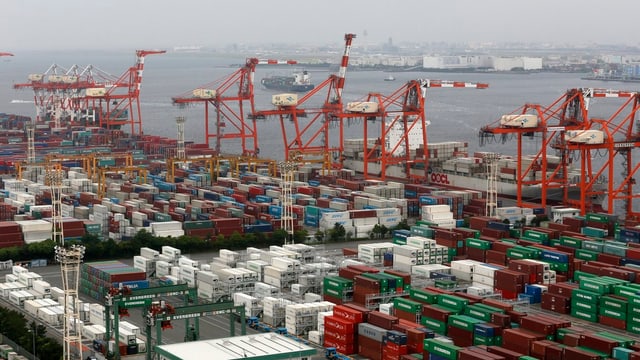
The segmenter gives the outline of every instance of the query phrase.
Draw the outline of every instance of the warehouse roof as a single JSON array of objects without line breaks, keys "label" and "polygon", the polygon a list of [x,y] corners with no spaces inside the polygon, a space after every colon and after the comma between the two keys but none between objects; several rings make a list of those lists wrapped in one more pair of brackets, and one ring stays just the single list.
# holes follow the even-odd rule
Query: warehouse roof
[{"label": "warehouse roof", "polygon": [[210,359],[221,360],[247,359],[262,360],[273,360],[308,357],[316,353],[316,349],[288,337],[273,333],[259,334],[233,337],[157,346],[156,351],[162,358],[173,360],[200,360],[205,356]]}]

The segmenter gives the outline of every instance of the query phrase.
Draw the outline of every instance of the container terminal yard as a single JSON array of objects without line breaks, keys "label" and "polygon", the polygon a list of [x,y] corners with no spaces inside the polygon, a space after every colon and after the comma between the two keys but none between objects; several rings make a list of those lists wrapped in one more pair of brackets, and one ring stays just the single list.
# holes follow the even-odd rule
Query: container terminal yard
[{"label": "container terminal yard", "polygon": [[[205,106],[205,145],[184,140],[184,118],[176,119],[177,139],[143,134],[139,99],[145,57],[164,51],[136,51],[136,63],[120,77],[90,76],[82,72],[30,74],[26,83],[13,86],[34,90],[37,118],[2,114],[3,164],[0,247],[12,247],[52,239],[58,245],[51,251],[60,267],[61,286],[54,285],[33,269],[2,261],[4,280],[0,285],[1,304],[24,312],[30,318],[59,330],[65,359],[84,358],[89,352],[110,358],[139,357],[177,360],[201,357],[205,351],[221,358],[306,359],[310,357],[388,359],[640,359],[640,230],[634,209],[638,138],[634,120],[640,93],[597,89],[570,89],[550,106],[528,104],[480,129],[482,140],[515,138],[518,152],[513,158],[491,153],[466,154],[464,144],[428,143],[424,92],[439,87],[483,89],[487,84],[422,79],[408,82],[392,95],[367,94],[359,102],[341,103],[353,34],[346,34],[340,70],[305,95],[273,94],[271,109],[255,109],[252,78],[256,66],[283,62],[251,58],[230,76],[171,98],[176,107],[197,104]],[[83,262],[84,246],[77,240],[88,233],[117,241],[128,241],[142,229],[158,237],[192,236],[212,240],[237,234],[330,230],[339,225],[354,238],[369,239],[375,227],[393,229],[405,220],[412,225],[407,230],[396,229],[386,241],[359,243],[331,253],[290,241],[267,249],[223,250],[205,260],[188,257],[178,247],[144,248],[133,259]],[[260,158],[255,121],[267,118],[280,120],[285,147],[284,162]],[[607,119],[589,118],[588,105],[592,98],[619,98],[625,103]],[[340,130],[347,119],[363,119],[363,140],[345,140]],[[523,136],[541,140],[539,154],[521,154]],[[483,190],[464,185],[470,177],[487,179]],[[12,348],[2,345],[0,356],[9,360],[21,358]],[[242,154],[224,154],[227,142],[241,143]],[[369,139],[368,123],[381,128],[384,139]],[[603,166],[589,162],[595,152],[608,154]],[[411,129],[418,129],[418,145],[409,143]],[[391,133],[400,127],[406,133],[393,143]],[[167,342],[167,335],[179,329],[184,334]],[[515,205],[502,207],[505,194]],[[537,188],[536,203],[527,200]],[[614,181],[614,170],[624,176]],[[547,197],[554,189],[559,199]]]}]

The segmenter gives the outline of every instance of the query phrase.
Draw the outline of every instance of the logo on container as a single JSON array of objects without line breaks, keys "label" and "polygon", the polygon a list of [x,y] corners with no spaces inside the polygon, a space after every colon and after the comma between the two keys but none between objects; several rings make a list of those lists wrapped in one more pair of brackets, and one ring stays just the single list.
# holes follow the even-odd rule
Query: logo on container
[{"label": "logo on container", "polygon": [[448,179],[447,174],[436,173],[432,173],[431,176],[431,181],[435,183],[446,184],[446,185],[450,184],[450,183]]}]

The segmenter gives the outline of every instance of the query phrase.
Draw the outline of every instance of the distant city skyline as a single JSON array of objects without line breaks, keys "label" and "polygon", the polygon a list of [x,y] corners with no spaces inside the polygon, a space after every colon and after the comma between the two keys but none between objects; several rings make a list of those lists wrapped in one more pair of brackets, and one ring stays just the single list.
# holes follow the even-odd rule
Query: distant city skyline
[{"label": "distant city skyline", "polygon": [[334,0],[293,2],[281,0],[214,1],[206,0],[108,0],[101,2],[81,0],[30,0],[26,1],[8,0],[3,4],[3,20],[0,24],[0,51],[16,52],[30,50],[80,49],[99,50],[142,48],[166,48],[195,45],[212,48],[234,45],[276,44],[305,45],[342,44],[345,32],[358,35],[353,47],[385,43],[392,40],[394,44],[439,42],[481,44],[522,42],[527,43],[579,45],[600,44],[640,46],[635,27],[640,8],[640,2],[620,0],[575,0],[522,2],[509,0],[406,0],[395,2],[376,0]]}]

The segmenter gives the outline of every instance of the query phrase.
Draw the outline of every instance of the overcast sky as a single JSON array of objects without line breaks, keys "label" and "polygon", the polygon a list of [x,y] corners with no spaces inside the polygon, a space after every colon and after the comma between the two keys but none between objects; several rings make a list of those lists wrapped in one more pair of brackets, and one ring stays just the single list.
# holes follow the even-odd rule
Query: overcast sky
[{"label": "overcast sky", "polygon": [[639,45],[637,21],[640,15],[640,0],[336,0],[52,0],[2,0],[0,11],[0,51],[41,50],[57,49],[170,48],[174,46],[195,45],[215,47],[231,44],[268,43],[313,44],[342,43],[344,33],[356,33],[358,43],[380,43],[392,38],[394,43],[411,42],[535,42],[584,44],[589,43]]}]

